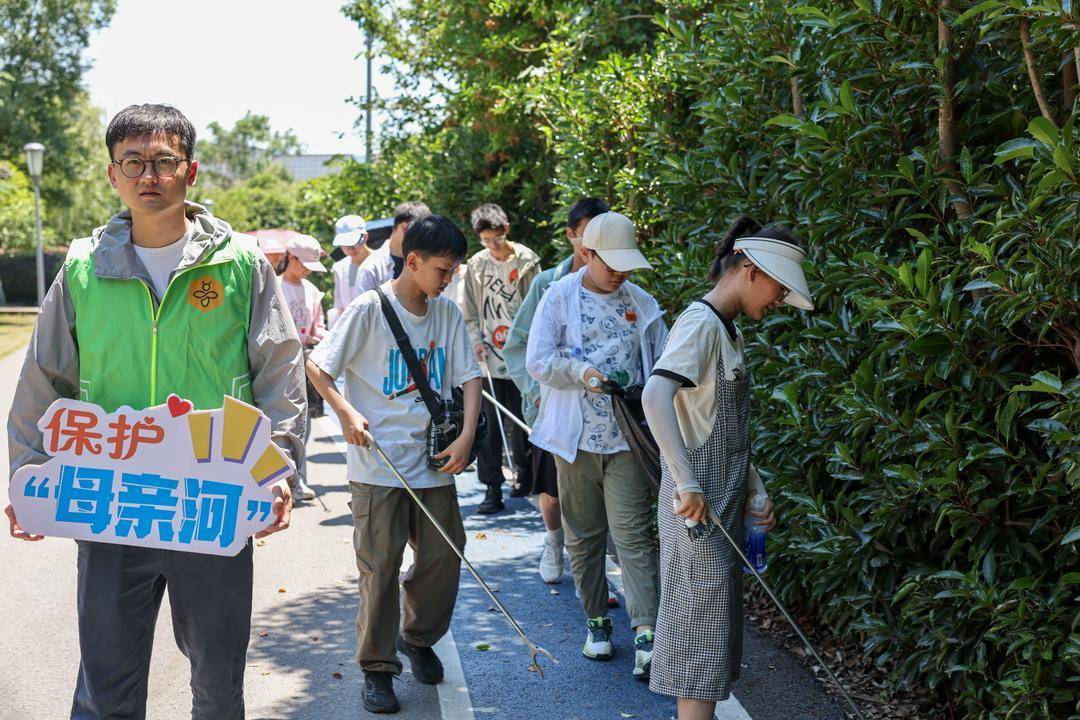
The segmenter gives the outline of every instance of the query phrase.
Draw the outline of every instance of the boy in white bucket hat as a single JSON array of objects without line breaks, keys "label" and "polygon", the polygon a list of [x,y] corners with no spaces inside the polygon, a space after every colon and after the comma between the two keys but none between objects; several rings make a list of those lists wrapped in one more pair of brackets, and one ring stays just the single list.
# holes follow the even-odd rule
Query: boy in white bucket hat
[{"label": "boy in white bucket hat", "polygon": [[[743,337],[732,321],[741,314],[756,320],[783,303],[807,310],[814,309],[802,267],[805,254],[797,239],[782,226],[763,226],[744,216],[737,219],[718,244],[709,278],[715,285],[702,299],[694,301],[678,318],[643,393],[644,410],[662,455],[662,474],[657,509],[660,544],[660,600],[650,690],[677,698],[680,720],[712,719],[716,702],[728,699],[731,684],[739,675],[742,650],[742,563],[717,524],[739,543],[743,538],[745,521],[769,531],[776,525],[771,502],[766,498],[763,509],[752,512],[750,498],[755,494],[765,495],[765,487],[750,460],[749,384],[743,354]],[[686,521],[697,523],[691,535]]]},{"label": "boy in white bucket hat", "polygon": [[333,306],[329,313],[328,324],[332,325],[348,305],[358,294],[356,284],[361,264],[372,253],[367,244],[368,233],[365,220],[360,215],[346,215],[336,220],[333,246],[341,248],[345,256],[333,264],[332,271],[334,286]]},{"label": "boy in white bucket hat", "polygon": [[659,357],[668,333],[660,306],[651,295],[627,280],[631,271],[652,268],[637,247],[635,227],[628,218],[612,211],[595,215],[584,229],[581,251],[586,267],[551,284],[539,302],[529,334],[526,353],[527,371],[541,386],[541,403],[530,439],[534,445],[555,455],[565,540],[578,593],[588,622],[583,654],[591,660],[610,660],[613,656],[605,566],[606,537],[609,531],[617,549],[626,588],[627,608],[634,633],[634,677],[645,681],[649,675],[658,598],[657,560],[652,532],[651,488],[649,479],[618,424],[604,381],[610,380],[626,386],[642,385]]}]

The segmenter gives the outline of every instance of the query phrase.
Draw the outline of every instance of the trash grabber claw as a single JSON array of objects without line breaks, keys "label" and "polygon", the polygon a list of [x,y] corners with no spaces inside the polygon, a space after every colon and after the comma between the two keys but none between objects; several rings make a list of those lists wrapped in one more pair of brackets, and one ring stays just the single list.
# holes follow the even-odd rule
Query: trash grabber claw
[{"label": "trash grabber claw", "polygon": [[538,661],[538,655],[542,655],[556,663],[559,663],[548,651],[532,642],[515,619],[500,601],[450,536],[448,532],[423,502],[415,491],[374,439],[370,433],[365,433],[370,448],[375,451],[382,461],[390,470],[454,552],[465,565],[470,573],[523,641],[529,651],[530,659],[529,671],[539,673],[543,678],[543,670]]}]

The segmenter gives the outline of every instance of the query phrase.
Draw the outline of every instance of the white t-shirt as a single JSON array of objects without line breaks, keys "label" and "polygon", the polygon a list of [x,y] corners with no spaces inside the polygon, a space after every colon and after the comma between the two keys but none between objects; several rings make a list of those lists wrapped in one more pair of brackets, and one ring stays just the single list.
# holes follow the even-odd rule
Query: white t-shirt
[{"label": "white t-shirt", "polygon": [[356,296],[374,289],[393,279],[394,263],[390,251],[390,243],[388,239],[384,244],[367,257],[361,265],[356,277],[354,288]]},{"label": "white t-shirt", "polygon": [[442,294],[442,296],[452,300],[461,308],[464,296],[464,279],[466,268],[465,263],[461,263],[458,267],[451,281]]},{"label": "white t-shirt", "polygon": [[479,311],[480,329],[482,340],[487,350],[487,364],[489,372],[496,378],[507,378],[508,374],[502,351],[509,333],[509,328],[523,299],[518,290],[518,282],[522,268],[531,261],[528,256],[516,253],[504,261],[497,260],[487,251],[482,251],[469,260],[469,264],[475,266],[479,276],[481,296],[472,300]]},{"label": "white t-shirt", "polygon": [[663,353],[652,372],[681,383],[682,387],[675,395],[674,403],[681,433],[687,450],[691,451],[701,446],[711,433],[717,412],[716,387],[718,357],[722,357],[726,380],[735,380],[737,374],[745,373],[742,335],[736,328],[734,341],[720,317],[712,307],[702,302],[693,302],[679,317],[671,330]]},{"label": "white t-shirt", "polygon": [[[344,373],[345,399],[368,420],[371,432],[383,450],[415,488],[429,488],[454,484],[454,476],[430,470],[427,466],[426,432],[431,416],[413,382],[401,353],[385,320],[377,294],[370,290],[349,305],[310,356],[310,361],[335,378]],[[391,302],[421,362],[426,367],[430,385],[436,393],[448,398],[452,389],[480,375],[460,310],[451,300],[441,297],[430,299],[425,317],[413,315],[400,305],[388,281],[381,288]],[[372,451],[349,444],[347,458],[347,477],[352,482],[383,486],[400,487],[399,482]]]},{"label": "white t-shirt", "polygon": [[324,293],[312,283],[305,279],[299,284],[290,282],[281,275],[280,280],[281,287],[299,336],[303,345],[308,346],[320,341],[325,333],[325,328],[321,303]]},{"label": "white t-shirt", "polygon": [[[642,383],[641,372],[640,339],[635,306],[629,293],[622,287],[610,294],[594,293],[582,287],[580,291],[582,342],[582,349],[585,360],[609,377],[615,372],[621,370],[630,373],[630,384]],[[608,454],[629,450],[629,446],[613,414],[611,396],[583,391],[581,400],[583,425],[577,448],[593,453]]]},{"label": "white t-shirt", "polygon": [[163,297],[168,285],[171,273],[178,267],[182,259],[185,247],[192,234],[188,233],[169,245],[156,248],[149,248],[133,244],[132,246],[137,256],[149,273],[155,292],[159,300]]},{"label": "white t-shirt", "polygon": [[334,303],[333,308],[335,318],[341,314],[344,310],[359,294],[356,285],[362,263],[355,263],[350,256],[346,256],[333,264],[332,271],[334,286]]}]

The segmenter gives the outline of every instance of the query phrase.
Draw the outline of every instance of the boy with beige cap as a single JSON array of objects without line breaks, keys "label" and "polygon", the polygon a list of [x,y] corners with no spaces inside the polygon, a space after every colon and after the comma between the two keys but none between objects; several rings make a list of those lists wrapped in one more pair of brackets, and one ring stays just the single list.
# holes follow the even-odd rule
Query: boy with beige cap
[{"label": "boy with beige cap", "polygon": [[643,384],[663,350],[668,331],[656,299],[627,279],[632,270],[652,268],[637,247],[634,224],[623,215],[611,211],[595,216],[585,228],[581,251],[586,267],[553,283],[542,297],[530,330],[526,354],[527,371],[541,385],[541,404],[531,437],[532,444],[553,453],[558,470],[558,485],[567,547],[578,592],[588,620],[583,654],[590,659],[609,660],[613,657],[605,568],[606,535],[611,531],[625,579],[627,606],[635,636],[634,678],[648,680],[658,599],[657,556],[651,529],[651,487],[642,467],[631,451],[613,413],[611,398],[601,384],[609,378],[627,386]]}]

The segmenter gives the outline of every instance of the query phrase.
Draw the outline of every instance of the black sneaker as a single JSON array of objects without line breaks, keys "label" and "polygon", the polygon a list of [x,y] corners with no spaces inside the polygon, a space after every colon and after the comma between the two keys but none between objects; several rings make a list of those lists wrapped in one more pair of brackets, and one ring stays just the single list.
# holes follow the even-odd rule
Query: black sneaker
[{"label": "black sneaker", "polygon": [[412,645],[399,635],[396,642],[396,649],[410,660],[413,673],[418,682],[425,684],[437,684],[443,681],[444,674],[443,665],[437,656],[431,648]]},{"label": "black sneaker", "polygon": [[484,499],[477,509],[477,513],[482,514],[493,514],[501,511],[505,508],[501,486],[487,486]]},{"label": "black sneaker", "polygon": [[362,700],[364,709],[372,713],[383,714],[395,713],[399,711],[400,707],[392,686],[392,673],[383,671],[365,672],[364,687],[362,693]]}]

